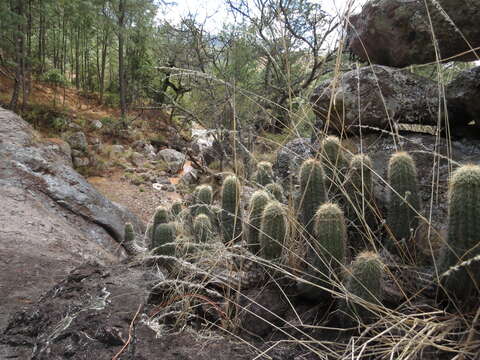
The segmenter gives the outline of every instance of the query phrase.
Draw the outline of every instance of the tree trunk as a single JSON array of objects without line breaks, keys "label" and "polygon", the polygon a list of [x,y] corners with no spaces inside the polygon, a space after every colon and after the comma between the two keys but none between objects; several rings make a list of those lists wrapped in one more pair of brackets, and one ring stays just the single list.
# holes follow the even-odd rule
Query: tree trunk
[{"label": "tree trunk", "polygon": [[125,75],[124,52],[124,48],[125,14],[125,0],[119,0],[118,31],[118,42],[119,48],[118,52],[119,60],[119,76],[120,98],[121,116],[124,120],[126,113],[126,92]]},{"label": "tree trunk", "polygon": [[15,0],[15,6],[14,11],[19,17],[21,19],[18,25],[14,35],[15,41],[15,47],[16,67],[15,76],[14,87],[9,107],[12,111],[16,112],[18,109],[18,104],[21,91],[23,91],[25,84],[25,47],[24,18],[24,0]]}]

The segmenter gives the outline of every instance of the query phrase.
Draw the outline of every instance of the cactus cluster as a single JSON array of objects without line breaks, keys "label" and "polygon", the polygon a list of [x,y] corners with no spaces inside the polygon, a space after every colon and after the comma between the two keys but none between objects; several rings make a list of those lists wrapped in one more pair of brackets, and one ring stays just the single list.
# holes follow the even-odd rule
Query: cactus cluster
[{"label": "cactus cluster", "polygon": [[282,204],[275,200],[267,202],[262,214],[260,234],[260,238],[261,254],[264,259],[273,260],[280,258],[281,256],[288,230],[287,225],[287,216]]},{"label": "cactus cluster", "polygon": [[249,208],[248,221],[248,231],[247,242],[249,250],[254,254],[258,254],[260,250],[260,242],[259,237],[261,225],[262,215],[265,208],[270,199],[269,194],[262,190],[257,190],[252,196],[250,200]]},{"label": "cactus cluster", "polygon": [[222,186],[221,197],[221,204],[222,210],[221,223],[223,242],[227,244],[241,240],[242,230],[242,214],[240,204],[240,193],[241,189],[239,181],[235,175],[230,175],[225,178]]},{"label": "cactus cluster", "polygon": [[[382,286],[384,270],[385,267],[380,258],[376,253],[367,251],[357,255],[351,266],[351,268],[346,280],[345,289],[351,294],[361,299],[361,301],[353,299],[348,299],[343,305],[343,310],[350,320],[357,319],[364,324],[369,322],[374,316],[374,312],[368,308],[368,304],[380,305],[383,297],[383,286]],[[368,303],[363,305],[363,302]]]},{"label": "cactus cluster", "polygon": [[318,300],[328,294],[324,289],[332,289],[334,284],[339,281],[341,271],[346,259],[346,248],[347,234],[344,216],[342,211],[338,205],[334,203],[325,203],[318,208],[315,217],[315,236],[307,251],[306,261],[310,264],[307,269],[307,279],[316,285],[302,283],[300,288],[304,296],[314,300]]},{"label": "cactus cluster", "polygon": [[339,138],[335,136],[328,136],[321,142],[321,150],[322,162],[325,173],[325,184],[327,192],[333,197],[341,192],[341,185],[344,180],[344,175],[348,167],[348,162],[342,149],[341,143]]},{"label": "cactus cluster", "polygon": [[262,161],[257,164],[257,169],[255,175],[255,180],[258,185],[262,186],[266,186],[271,183],[273,182],[273,174],[272,165],[270,162]]},{"label": "cactus cluster", "polygon": [[[439,263],[439,270],[444,273],[459,264],[480,255],[480,166],[474,165],[465,165],[455,171],[450,182],[449,195],[448,235],[446,244]],[[480,261],[474,261],[470,264],[463,266],[442,279],[442,286],[449,296],[460,300],[479,295],[480,283]]]},{"label": "cactus cluster", "polygon": [[419,197],[418,192],[416,165],[412,157],[407,152],[396,152],[390,159],[388,166],[388,181],[391,188],[389,201],[387,223],[391,233],[390,239],[387,243],[387,247],[390,251],[399,252],[405,252],[402,243],[406,245],[407,249],[411,247],[410,239],[412,238],[413,232],[418,226]]},{"label": "cactus cluster", "polygon": [[319,161],[310,158],[303,163],[300,169],[299,180],[300,184],[299,211],[299,219],[307,233],[313,236],[314,220],[315,215],[320,205],[326,201],[326,195],[324,179],[325,178],[323,169]]}]

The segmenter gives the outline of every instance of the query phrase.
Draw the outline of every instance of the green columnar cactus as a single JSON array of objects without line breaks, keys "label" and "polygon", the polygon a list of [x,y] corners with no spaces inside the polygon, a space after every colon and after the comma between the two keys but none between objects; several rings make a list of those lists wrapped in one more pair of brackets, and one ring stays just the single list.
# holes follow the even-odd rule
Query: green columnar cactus
[{"label": "green columnar cactus", "polygon": [[308,266],[306,279],[319,286],[302,283],[299,287],[303,295],[313,300],[317,300],[321,297],[329,294],[319,287],[330,289],[333,288],[334,283],[339,281],[342,265],[345,265],[347,233],[344,216],[342,211],[338,205],[333,203],[327,203],[320,206],[315,216],[315,236],[314,240],[307,249],[306,261],[312,266]]},{"label": "green columnar cactus", "polygon": [[[370,156],[359,154],[352,157],[349,167],[347,178],[346,189],[347,194],[346,199],[346,209],[347,217],[352,221],[355,226],[359,227],[368,226],[372,229],[376,226],[376,217],[374,211],[374,198],[372,172],[373,165]],[[366,231],[356,231],[360,236]],[[361,247],[356,246],[358,251]]]},{"label": "green columnar cactus", "polygon": [[316,212],[321,204],[326,201],[326,195],[324,179],[325,178],[323,169],[319,161],[310,158],[303,163],[300,169],[300,187],[299,210],[299,218],[300,222],[311,236],[313,236],[314,221],[313,220]]},{"label": "green columnar cactus", "polygon": [[344,180],[344,175],[348,167],[348,162],[344,154],[339,138],[335,136],[329,136],[322,141],[321,148],[322,162],[326,177],[325,182],[326,190],[334,194],[340,193],[340,184],[342,184]]},{"label": "green columnar cactus", "polygon": [[271,183],[266,186],[266,189],[277,201],[282,202],[284,201],[283,188],[280,184],[276,183]]},{"label": "green columnar cactus", "polygon": [[195,189],[194,196],[195,205],[194,210],[194,216],[198,215],[202,213],[209,216],[209,208],[212,203],[213,195],[212,187],[209,185],[200,185]]},{"label": "green columnar cactus", "polygon": [[171,207],[171,214],[175,217],[179,215],[181,213],[182,209],[182,203],[181,201],[177,201],[173,203]]},{"label": "green columnar cactus", "polygon": [[129,242],[133,242],[135,239],[135,234],[133,226],[131,223],[127,223],[125,224],[124,233],[124,242],[129,243]]},{"label": "green columnar cactus", "polygon": [[[356,258],[351,267],[351,271],[346,280],[346,288],[349,293],[358,297],[364,301],[371,304],[380,305],[382,301],[383,293],[383,284],[384,265],[378,255],[372,252],[367,251],[359,254]],[[358,319],[363,323],[367,323],[374,317],[374,313],[365,306],[360,304],[358,300],[350,299],[343,306],[344,313],[349,316],[350,320]]]},{"label": "green columnar cactus", "polygon": [[273,182],[273,174],[272,165],[270,162],[262,161],[257,164],[256,178],[256,182],[261,186],[265,186]]},{"label": "green columnar cactus", "polygon": [[277,201],[269,201],[266,206],[262,214],[260,236],[261,255],[266,259],[271,260],[278,259],[281,255],[284,244],[287,234],[287,217],[283,206]]},{"label": "green columnar cactus", "polygon": [[209,217],[205,214],[200,214],[195,217],[193,224],[193,229],[195,238],[198,242],[205,243],[203,242],[208,242],[211,237],[212,233],[212,225]]},{"label": "green columnar cactus", "polygon": [[156,229],[158,225],[163,224],[169,222],[170,218],[168,209],[162,206],[161,206],[157,208],[154,215],[153,225],[154,229]]},{"label": "green columnar cactus", "polygon": [[[480,255],[480,165],[465,165],[456,170],[451,178],[449,190],[449,210],[447,243],[443,251],[439,264],[439,270],[444,273],[458,264]],[[464,264],[461,268],[442,278],[442,285],[449,295],[461,300],[473,295],[478,296],[478,290],[480,286],[480,261],[473,261],[468,265]]]},{"label": "green columnar cactus", "polygon": [[240,241],[242,230],[242,217],[240,205],[240,183],[235,175],[230,175],[224,180],[221,193],[222,197],[221,199],[222,213],[222,236],[225,244],[229,243],[232,241]]},{"label": "green columnar cactus", "polygon": [[407,152],[396,152],[390,159],[388,167],[388,180],[391,187],[390,200],[388,210],[387,223],[391,231],[392,239],[386,244],[390,251],[399,251],[399,242],[406,242],[407,245],[412,235],[412,229],[415,230],[418,225],[418,220],[417,213],[419,209],[419,202],[416,167],[413,159]]},{"label": "green columnar cactus", "polygon": [[176,235],[175,226],[173,223],[160,223],[155,229],[152,243],[151,244],[151,250],[153,250],[155,255],[166,255],[173,256],[175,253],[175,245],[165,245],[167,244],[175,242]]},{"label": "green columnar cactus", "polygon": [[248,225],[248,247],[251,252],[255,254],[258,254],[260,250],[260,243],[259,238],[261,223],[262,215],[265,207],[270,199],[269,195],[263,190],[257,190],[252,196],[250,200],[249,210]]}]

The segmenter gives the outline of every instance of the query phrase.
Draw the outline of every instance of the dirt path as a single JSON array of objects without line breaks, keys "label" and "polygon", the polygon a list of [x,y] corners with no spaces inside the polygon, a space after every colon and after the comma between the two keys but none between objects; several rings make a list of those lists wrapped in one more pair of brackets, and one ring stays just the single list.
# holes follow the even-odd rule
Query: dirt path
[{"label": "dirt path", "polygon": [[127,208],[136,215],[142,219],[146,224],[150,220],[155,210],[158,206],[171,204],[173,201],[182,199],[178,193],[161,191],[153,189],[152,184],[146,184],[140,187],[130,183],[121,179],[122,175],[119,171],[107,177],[91,177],[86,180],[108,199],[121,205]]}]

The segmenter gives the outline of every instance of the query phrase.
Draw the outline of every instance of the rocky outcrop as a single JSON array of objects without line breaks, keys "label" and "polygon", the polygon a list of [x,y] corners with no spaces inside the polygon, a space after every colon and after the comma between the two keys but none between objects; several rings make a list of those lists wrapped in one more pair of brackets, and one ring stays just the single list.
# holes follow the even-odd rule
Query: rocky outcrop
[{"label": "rocky outcrop", "polygon": [[121,264],[107,268],[91,263],[80,266],[45,294],[41,300],[12,316],[4,334],[0,339],[0,357],[4,359],[10,358],[58,359],[113,359],[117,353],[123,355],[118,358],[143,359],[153,359],[160,358],[170,360],[178,359],[221,360],[234,359],[245,360],[253,358],[256,354],[249,346],[218,335],[206,342],[192,331],[169,334],[166,326],[157,324],[151,317],[159,308],[145,302],[149,290],[158,279],[153,271],[144,271],[140,268],[133,268]]},{"label": "rocky outcrop", "polygon": [[[425,7],[425,2],[416,0],[372,0],[363,6],[361,13],[350,18],[351,25],[348,31],[347,41],[350,50],[361,59],[372,63],[396,67],[403,67],[413,64],[421,64],[436,61],[435,43],[432,39],[430,20],[433,25],[434,35],[437,40],[441,59],[452,57],[480,46],[480,28],[477,21],[480,16],[480,0],[445,0],[427,1],[428,13]],[[454,60],[470,61],[478,59],[472,51]]]},{"label": "rocky outcrop", "polygon": [[102,263],[109,263],[117,261],[124,256],[120,244],[123,238],[123,230],[125,222],[133,222],[138,232],[143,231],[143,224],[127,210],[107,200],[92,187],[84,178],[74,171],[66,158],[64,143],[41,139],[26,122],[13,113],[0,108],[0,275],[1,293],[6,295],[0,298],[0,328],[7,312],[23,301],[30,301],[54,282],[68,269],[86,260],[94,259]]},{"label": "rocky outcrop", "polygon": [[157,155],[157,159],[162,160],[166,163],[169,170],[172,174],[176,174],[182,169],[186,159],[185,155],[173,149],[164,149],[159,151]]},{"label": "rocky outcrop", "polygon": [[438,98],[436,84],[427,79],[409,72],[382,66],[372,65],[342,74],[337,81],[326,81],[316,88],[310,99],[319,122],[316,127],[323,127],[329,117],[328,130],[339,132],[346,131],[358,133],[360,125],[367,131],[371,128],[376,129],[391,129],[396,123],[431,125],[437,125]]},{"label": "rocky outcrop", "polygon": [[273,167],[276,174],[280,179],[287,179],[291,175],[295,180],[299,169],[303,161],[313,156],[314,152],[309,138],[298,138],[289,142],[280,148],[277,152],[276,160]]},{"label": "rocky outcrop", "polygon": [[447,102],[449,113],[449,117],[455,119],[455,123],[461,125],[466,125],[475,120],[476,127],[480,127],[480,67],[476,67],[462,72],[451,82],[447,85],[446,92]]}]

